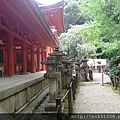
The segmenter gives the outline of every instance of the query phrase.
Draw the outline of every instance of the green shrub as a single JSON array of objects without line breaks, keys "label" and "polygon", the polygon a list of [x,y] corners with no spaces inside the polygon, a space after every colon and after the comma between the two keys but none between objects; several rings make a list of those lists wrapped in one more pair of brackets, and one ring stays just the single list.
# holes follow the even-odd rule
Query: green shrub
[{"label": "green shrub", "polygon": [[114,84],[113,80],[114,82],[114,75],[115,75],[119,76],[120,74],[120,70],[117,69],[118,62],[120,58],[119,56],[112,58],[109,62],[109,76],[113,84]]}]

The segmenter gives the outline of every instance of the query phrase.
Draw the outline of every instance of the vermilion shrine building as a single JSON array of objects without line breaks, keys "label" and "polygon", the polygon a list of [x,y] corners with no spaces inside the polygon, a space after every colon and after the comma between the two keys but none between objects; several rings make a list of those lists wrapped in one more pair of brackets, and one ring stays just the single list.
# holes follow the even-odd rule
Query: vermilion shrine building
[{"label": "vermilion shrine building", "polygon": [[63,21],[63,1],[57,3],[52,5],[47,6],[43,6],[39,4],[38,4],[33,0],[0,0],[0,69],[4,75],[12,76],[15,74],[19,73],[34,72],[38,71],[45,70],[45,66],[40,63],[41,61],[45,61],[47,57],[48,53],[52,52],[54,47],[59,45],[59,42],[57,34],[60,33],[64,32]]}]

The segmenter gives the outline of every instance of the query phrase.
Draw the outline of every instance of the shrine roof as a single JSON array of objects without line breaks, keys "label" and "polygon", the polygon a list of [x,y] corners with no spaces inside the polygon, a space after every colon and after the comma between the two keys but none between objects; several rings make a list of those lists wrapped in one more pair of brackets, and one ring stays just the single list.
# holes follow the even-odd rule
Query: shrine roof
[{"label": "shrine roof", "polygon": [[64,32],[64,26],[63,13],[64,1],[63,0],[61,1],[51,5],[40,5],[39,7],[42,13],[45,18],[45,19],[50,27],[54,26],[57,31],[57,33],[61,33]]},{"label": "shrine roof", "polygon": [[[0,13],[1,13],[7,16],[7,17],[10,21],[18,22],[20,27],[24,29],[23,30],[30,32],[33,36],[37,37],[37,40],[38,38],[40,42],[47,46],[53,47],[57,45],[58,45],[54,36],[52,33],[52,32],[49,27],[42,14],[38,7],[37,3],[33,0],[0,0]],[[12,22],[10,23],[12,26]]]}]

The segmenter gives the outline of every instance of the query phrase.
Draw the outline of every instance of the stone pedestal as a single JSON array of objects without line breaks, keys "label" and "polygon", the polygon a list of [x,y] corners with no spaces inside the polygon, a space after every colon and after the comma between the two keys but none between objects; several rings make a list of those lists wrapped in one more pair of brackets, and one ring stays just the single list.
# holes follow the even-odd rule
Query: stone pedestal
[{"label": "stone pedestal", "polygon": [[62,77],[61,79],[62,75],[61,76],[62,72],[62,65],[61,64],[57,66],[57,69],[60,74],[60,77],[58,79],[58,92],[60,95],[62,88]]},{"label": "stone pedestal", "polygon": [[59,80],[61,76],[60,75],[61,73],[60,72],[56,72],[56,62],[55,61],[56,57],[54,56],[50,56],[50,58],[49,56],[45,62],[42,62],[42,64],[46,64],[47,72],[44,76],[44,77],[48,79],[49,83],[49,90],[50,96],[50,100],[51,104],[53,101],[54,103],[58,94],[58,78]]},{"label": "stone pedestal", "polygon": [[67,80],[66,82],[67,77],[66,79],[67,69],[64,67],[62,67],[61,78],[62,84],[62,88],[66,88],[67,84]]},{"label": "stone pedestal", "polygon": [[82,61],[84,69],[85,75],[85,80],[88,80],[89,66],[88,68],[87,62],[88,60],[87,59],[83,59]]},{"label": "stone pedestal", "polygon": [[58,87],[59,89],[58,84],[58,78],[60,78],[60,73],[59,72],[55,72],[53,73],[49,73],[48,72],[47,77],[49,80],[49,89],[50,99],[50,103],[54,103],[57,97],[58,93]]},{"label": "stone pedestal", "polygon": [[49,113],[47,112],[53,112],[53,114],[56,110],[56,103],[47,103],[45,106],[45,112]]},{"label": "stone pedestal", "polygon": [[76,70],[76,74],[77,80],[80,80],[80,68],[77,67]]},{"label": "stone pedestal", "polygon": [[50,99],[50,103],[56,102],[55,101],[55,100],[57,97],[58,91],[57,86],[58,88],[57,79],[55,78],[49,78],[49,89]]},{"label": "stone pedestal", "polygon": [[81,79],[80,75],[81,77],[80,73],[81,75],[80,70],[80,68],[81,62],[77,61],[79,62],[75,62],[76,66],[75,70],[76,70],[77,81],[78,80],[80,80]]},{"label": "stone pedestal", "polygon": [[70,83],[72,77],[71,72],[73,70],[69,69],[67,70],[68,72],[68,83]]},{"label": "stone pedestal", "polygon": [[64,70],[63,70],[65,74],[65,80],[64,78],[65,83],[65,87],[64,85],[65,89],[69,84],[71,80],[72,76],[72,70],[70,66],[70,62],[67,60],[63,60],[62,62],[64,65]]}]

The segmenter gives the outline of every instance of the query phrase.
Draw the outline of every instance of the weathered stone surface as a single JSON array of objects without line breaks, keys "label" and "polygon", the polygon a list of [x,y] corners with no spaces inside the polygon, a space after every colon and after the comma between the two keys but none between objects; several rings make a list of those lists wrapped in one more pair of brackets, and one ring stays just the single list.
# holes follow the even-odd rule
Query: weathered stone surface
[{"label": "weathered stone surface", "polygon": [[6,111],[2,108],[0,106],[0,113],[6,113]]},{"label": "weathered stone surface", "polygon": [[51,103],[55,102],[56,98],[58,94],[58,83],[57,78],[55,79],[51,79],[53,78],[49,79],[49,89],[50,97],[50,101]]},{"label": "weathered stone surface", "polygon": [[50,111],[56,111],[56,103],[47,103],[45,106],[45,112]]},{"label": "weathered stone surface", "polygon": [[[0,100],[4,99],[16,93],[21,91],[21,90],[25,89],[30,86],[34,85],[34,84],[39,82],[43,80],[45,78],[41,77],[43,78],[40,78],[30,81],[22,83],[18,83],[20,82],[16,83],[12,84],[13,85],[9,84],[5,86],[5,87],[0,90]],[[33,79],[33,78],[32,77],[32,79]]]},{"label": "weathered stone surface", "polygon": [[0,106],[0,120],[14,120],[14,118],[2,108]]},{"label": "weathered stone surface", "polygon": [[[17,110],[24,105],[33,97],[45,87],[48,85],[48,80],[46,80],[42,77],[43,78],[39,78],[31,81],[26,82],[22,84],[23,83],[19,84],[21,83],[16,83],[10,86],[9,84],[8,87],[10,88],[7,88],[7,87],[3,89],[2,87],[2,90],[0,92],[0,101],[1,99],[0,105],[3,109],[9,113],[13,113]],[[43,80],[43,82],[42,82],[41,81]],[[43,87],[42,84],[42,83],[43,83]]]}]

